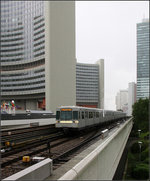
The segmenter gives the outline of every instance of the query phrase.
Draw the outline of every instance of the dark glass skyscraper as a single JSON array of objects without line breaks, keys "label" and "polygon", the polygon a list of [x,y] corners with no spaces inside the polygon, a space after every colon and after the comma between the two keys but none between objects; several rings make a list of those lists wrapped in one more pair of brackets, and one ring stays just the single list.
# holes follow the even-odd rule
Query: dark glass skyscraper
[{"label": "dark glass skyscraper", "polygon": [[144,18],[143,22],[137,24],[137,101],[140,98],[144,98],[149,97],[149,62],[149,20],[145,19]]}]

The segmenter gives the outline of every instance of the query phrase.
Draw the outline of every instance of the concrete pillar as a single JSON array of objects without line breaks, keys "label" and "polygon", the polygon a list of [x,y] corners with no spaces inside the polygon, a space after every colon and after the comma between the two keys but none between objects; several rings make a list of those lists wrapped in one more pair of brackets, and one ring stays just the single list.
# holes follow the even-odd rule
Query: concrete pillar
[{"label": "concrete pillar", "polygon": [[99,103],[98,107],[101,109],[104,109],[104,59],[101,59],[96,62],[99,66]]},{"label": "concrete pillar", "polygon": [[76,70],[75,47],[75,1],[45,1],[44,11],[45,15],[45,73],[46,89],[45,87],[46,93],[46,110],[51,110],[54,112],[56,111],[56,107],[63,105],[76,105]]}]

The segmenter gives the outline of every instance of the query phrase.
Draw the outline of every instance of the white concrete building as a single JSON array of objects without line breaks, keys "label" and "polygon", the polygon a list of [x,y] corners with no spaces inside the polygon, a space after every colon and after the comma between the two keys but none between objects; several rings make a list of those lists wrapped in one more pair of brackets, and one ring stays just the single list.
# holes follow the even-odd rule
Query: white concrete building
[{"label": "white concrete building", "polygon": [[120,92],[118,92],[116,96],[116,110],[119,110],[120,108]]},{"label": "white concrete building", "polygon": [[76,69],[75,46],[75,1],[44,1],[45,12],[44,10],[45,16],[45,55],[45,85],[46,99],[46,110],[50,110],[55,111],[58,106],[65,105],[76,105]]},{"label": "white concrete building", "polygon": [[116,100],[116,110],[122,110],[122,111],[127,113],[128,109],[128,90],[121,90],[117,93]]},{"label": "white concrete building", "polygon": [[132,106],[136,101],[136,84],[133,82],[132,82],[128,84],[128,115],[131,116],[132,114]]}]

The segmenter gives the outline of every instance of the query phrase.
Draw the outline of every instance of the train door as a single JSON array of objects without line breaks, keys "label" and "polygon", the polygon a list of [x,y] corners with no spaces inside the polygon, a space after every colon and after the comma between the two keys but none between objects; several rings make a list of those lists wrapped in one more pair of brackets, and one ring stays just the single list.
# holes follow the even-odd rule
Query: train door
[{"label": "train door", "polygon": [[79,117],[79,122],[78,127],[79,129],[82,124],[81,111],[80,110],[78,111]]},{"label": "train door", "polygon": [[94,116],[94,112],[92,110],[91,113],[91,118],[89,124],[89,125],[93,125],[94,123],[94,118],[95,120]]},{"label": "train door", "polygon": [[79,120],[79,111],[77,110],[73,110],[73,121],[75,124],[76,125],[72,124],[75,126],[73,127],[79,128],[80,121]]},{"label": "train door", "polygon": [[96,124],[100,123],[99,122],[99,120],[100,116],[99,118],[100,115],[98,111],[96,113]]},{"label": "train door", "polygon": [[92,125],[95,125],[96,123],[96,113],[97,112],[93,111],[93,121]]},{"label": "train door", "polygon": [[82,118],[81,123],[81,127],[85,127],[85,111],[83,110],[81,110],[81,120]]},{"label": "train door", "polygon": [[103,122],[103,111],[100,111],[100,124],[104,123]]},{"label": "train door", "polygon": [[89,125],[87,126],[91,125],[91,123],[93,120],[93,113],[90,109],[89,113],[89,117],[87,125]]},{"label": "train door", "polygon": [[88,119],[89,115],[88,114],[88,110],[85,110],[85,127],[86,127],[88,123]]}]

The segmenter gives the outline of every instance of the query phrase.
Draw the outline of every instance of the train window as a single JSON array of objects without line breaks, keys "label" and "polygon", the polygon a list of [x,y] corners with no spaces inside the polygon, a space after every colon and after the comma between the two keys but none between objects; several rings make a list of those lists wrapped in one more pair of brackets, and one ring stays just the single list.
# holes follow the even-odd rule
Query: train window
[{"label": "train window", "polygon": [[99,118],[99,112],[96,112],[96,118]]},{"label": "train window", "polygon": [[60,115],[61,119],[62,120],[72,120],[72,111],[61,111],[61,117]]},{"label": "train window", "polygon": [[85,114],[85,118],[88,118],[88,112],[86,110]]},{"label": "train window", "polygon": [[95,112],[93,112],[93,118],[95,118]]},{"label": "train window", "polygon": [[89,118],[91,118],[91,112],[89,112]]},{"label": "train window", "polygon": [[93,112],[89,112],[89,118],[93,118]]},{"label": "train window", "polygon": [[73,111],[73,119],[76,120],[78,119],[78,111]]},{"label": "train window", "polygon": [[60,111],[57,111],[56,114],[56,120],[59,120],[60,118]]},{"label": "train window", "polygon": [[82,110],[82,119],[84,119],[84,112]]}]

